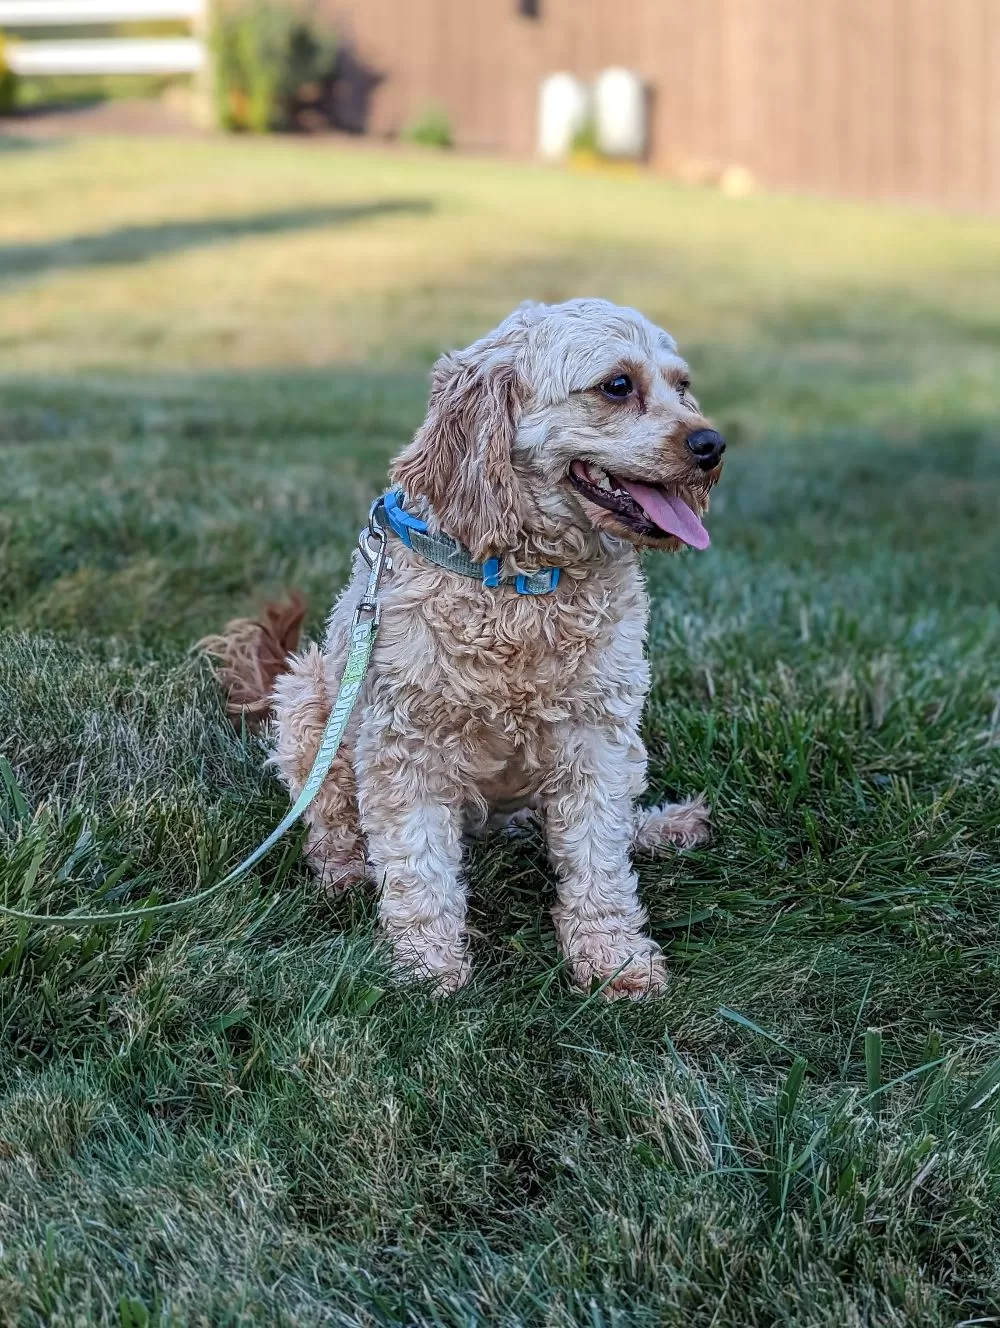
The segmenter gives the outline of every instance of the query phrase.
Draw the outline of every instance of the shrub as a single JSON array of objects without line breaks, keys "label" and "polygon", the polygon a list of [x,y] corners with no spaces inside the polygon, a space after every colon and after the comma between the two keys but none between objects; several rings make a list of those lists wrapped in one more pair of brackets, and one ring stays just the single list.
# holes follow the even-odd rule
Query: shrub
[{"label": "shrub", "polygon": [[599,155],[600,151],[598,143],[596,124],[592,118],[588,118],[574,134],[571,143],[571,152],[576,154]]},{"label": "shrub", "polygon": [[426,146],[441,148],[449,148],[454,144],[450,121],[447,111],[439,106],[431,105],[426,107],[404,128],[402,137],[408,141]]},{"label": "shrub", "polygon": [[18,84],[17,76],[9,66],[6,59],[6,44],[4,36],[0,32],[0,115],[8,114],[15,110],[17,104]]},{"label": "shrub", "polygon": [[309,10],[277,0],[240,0],[217,7],[213,32],[215,90],[218,118],[223,128],[261,133],[292,128],[302,104],[331,78],[337,47],[335,34]]}]

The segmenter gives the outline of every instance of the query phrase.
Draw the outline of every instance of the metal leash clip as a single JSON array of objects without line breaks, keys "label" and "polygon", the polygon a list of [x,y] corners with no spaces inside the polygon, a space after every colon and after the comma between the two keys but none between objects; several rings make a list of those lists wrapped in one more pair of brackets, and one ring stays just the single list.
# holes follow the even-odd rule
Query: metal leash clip
[{"label": "metal leash clip", "polygon": [[354,623],[355,628],[360,624],[364,615],[371,614],[371,624],[377,628],[380,622],[381,608],[378,598],[379,585],[384,572],[392,569],[392,562],[388,555],[388,535],[377,521],[375,515],[381,499],[373,503],[370,510],[367,527],[359,534],[358,547],[370,570],[366,588],[355,612]]}]

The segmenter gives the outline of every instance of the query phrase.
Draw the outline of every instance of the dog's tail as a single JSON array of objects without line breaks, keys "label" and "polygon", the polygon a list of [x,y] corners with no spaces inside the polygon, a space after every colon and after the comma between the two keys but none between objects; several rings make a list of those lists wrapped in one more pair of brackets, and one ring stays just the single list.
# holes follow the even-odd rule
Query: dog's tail
[{"label": "dog's tail", "polygon": [[294,590],[286,601],[266,603],[260,620],[237,618],[227,623],[221,634],[206,637],[199,641],[197,648],[213,660],[213,671],[225,693],[227,713],[237,726],[244,722],[252,730],[257,730],[270,716],[272,709],[272,695],[276,679],[287,670],[289,657],[298,647],[307,605],[302,593]]}]

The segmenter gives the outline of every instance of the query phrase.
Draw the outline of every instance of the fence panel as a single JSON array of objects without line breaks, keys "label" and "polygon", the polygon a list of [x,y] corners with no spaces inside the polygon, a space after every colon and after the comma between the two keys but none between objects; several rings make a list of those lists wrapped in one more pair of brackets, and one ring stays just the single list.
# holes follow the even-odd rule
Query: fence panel
[{"label": "fence panel", "polygon": [[[136,38],[77,38],[12,41],[6,56],[12,69],[21,76],[193,73],[205,67],[204,42],[193,36],[189,38],[164,37]],[[205,0],[0,0],[0,29],[63,27],[77,27],[157,20],[181,20],[199,29],[206,12]]]}]

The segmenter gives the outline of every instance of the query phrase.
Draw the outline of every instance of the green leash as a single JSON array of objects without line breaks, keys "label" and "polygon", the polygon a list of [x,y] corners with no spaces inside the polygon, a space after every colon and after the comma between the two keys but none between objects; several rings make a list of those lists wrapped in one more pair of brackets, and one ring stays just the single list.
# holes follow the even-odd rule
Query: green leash
[{"label": "green leash", "polygon": [[380,620],[380,607],[377,596],[382,574],[391,564],[387,556],[387,534],[374,521],[374,505],[368,526],[359,539],[359,548],[370,568],[368,583],[354,616],[348,656],[337,697],[323,733],[312,768],[300,793],[278,825],[257,848],[219,881],[195,895],[165,904],[106,913],[36,914],[0,905],[0,915],[35,924],[69,926],[82,925],[91,926],[166,915],[206,901],[245,875],[301,817],[316,797],[335,759],[367,673]]}]

